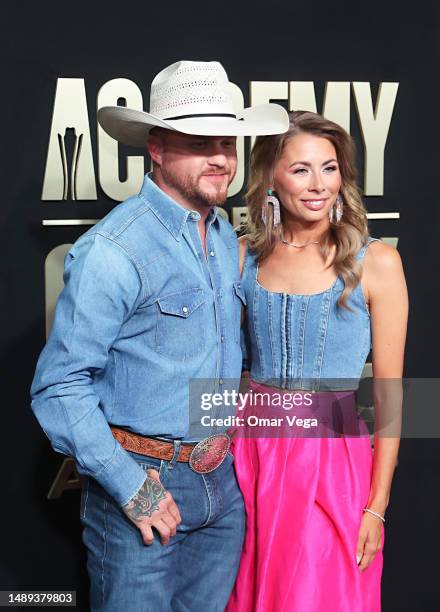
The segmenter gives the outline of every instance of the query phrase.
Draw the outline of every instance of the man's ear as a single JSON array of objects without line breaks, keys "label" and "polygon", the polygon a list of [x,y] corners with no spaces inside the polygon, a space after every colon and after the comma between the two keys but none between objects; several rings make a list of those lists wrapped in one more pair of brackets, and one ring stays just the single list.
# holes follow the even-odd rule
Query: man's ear
[{"label": "man's ear", "polygon": [[147,142],[147,149],[152,160],[152,161],[160,166],[162,162],[163,146],[163,141],[162,136],[154,133],[150,133]]}]

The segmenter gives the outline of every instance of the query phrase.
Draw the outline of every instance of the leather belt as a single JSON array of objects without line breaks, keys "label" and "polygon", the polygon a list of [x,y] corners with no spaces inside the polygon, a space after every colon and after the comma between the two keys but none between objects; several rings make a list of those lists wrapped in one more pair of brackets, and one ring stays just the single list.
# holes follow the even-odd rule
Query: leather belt
[{"label": "leather belt", "polygon": [[[184,462],[188,463],[191,469],[199,474],[204,474],[212,472],[220,466],[226,457],[230,447],[231,439],[227,433],[210,435],[197,443],[182,443],[177,459],[178,462]],[[144,436],[119,428],[115,426],[111,426],[112,434],[124,449],[135,453],[168,461],[172,461],[174,454],[174,443],[160,440]]]},{"label": "leather belt", "polygon": [[[173,458],[174,452],[174,446],[173,442],[168,442],[147,437],[113,426],[110,427],[115,438],[121,445],[124,449],[133,452],[143,455],[169,461]],[[190,457],[193,450],[197,443],[183,443],[176,461],[183,462],[189,462]]]}]

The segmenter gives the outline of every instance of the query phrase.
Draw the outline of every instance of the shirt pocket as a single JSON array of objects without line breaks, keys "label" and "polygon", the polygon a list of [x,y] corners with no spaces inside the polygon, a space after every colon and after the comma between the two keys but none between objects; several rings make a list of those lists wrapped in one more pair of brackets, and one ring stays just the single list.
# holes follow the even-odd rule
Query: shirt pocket
[{"label": "shirt pocket", "polygon": [[200,353],[205,346],[205,330],[207,313],[206,304],[206,294],[204,289],[195,287],[157,298],[157,318],[155,347],[157,352],[167,357],[182,359],[192,357]]},{"label": "shirt pocket", "polygon": [[234,318],[233,316],[234,324],[234,337],[236,342],[240,344],[241,308],[246,306],[246,299],[243,287],[241,281],[234,281],[233,284],[233,288],[232,290],[233,294],[233,298]]}]

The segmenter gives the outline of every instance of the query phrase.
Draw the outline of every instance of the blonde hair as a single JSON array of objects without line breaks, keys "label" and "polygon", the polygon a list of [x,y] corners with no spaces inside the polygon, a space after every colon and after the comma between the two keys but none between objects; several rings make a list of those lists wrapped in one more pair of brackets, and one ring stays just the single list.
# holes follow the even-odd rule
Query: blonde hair
[{"label": "blonde hair", "polygon": [[282,224],[274,227],[272,206],[268,206],[266,226],[262,220],[262,208],[267,196],[267,188],[272,185],[274,168],[280,158],[287,143],[297,134],[305,133],[324,138],[330,141],[335,148],[342,180],[340,192],[343,202],[343,217],[339,223],[331,222],[329,230],[321,242],[321,253],[325,262],[328,258],[331,247],[335,245],[335,256],[332,263],[337,274],[343,279],[345,287],[338,301],[339,306],[347,308],[346,302],[349,295],[361,280],[362,267],[355,257],[366,242],[368,235],[368,221],[360,190],[356,183],[357,173],[355,162],[355,147],[353,139],[343,128],[318,114],[302,111],[289,112],[290,125],[287,132],[281,135],[261,136],[257,138],[250,155],[250,167],[248,189],[245,197],[248,208],[248,216],[244,227],[249,239],[249,245],[256,254],[258,261],[262,261],[270,255],[280,238]]}]

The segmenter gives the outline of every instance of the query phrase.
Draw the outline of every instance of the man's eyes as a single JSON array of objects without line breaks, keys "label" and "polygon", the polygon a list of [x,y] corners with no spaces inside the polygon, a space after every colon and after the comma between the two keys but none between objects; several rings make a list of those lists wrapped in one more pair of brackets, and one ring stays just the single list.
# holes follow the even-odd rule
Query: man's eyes
[{"label": "man's eyes", "polygon": [[200,141],[198,142],[194,142],[190,143],[190,148],[194,149],[195,150],[201,150],[205,148],[206,147],[206,143],[204,141]]},{"label": "man's eyes", "polygon": [[[208,147],[209,143],[205,141],[194,141],[189,144],[189,147],[193,150],[200,151],[204,150]],[[223,141],[221,144],[222,148],[227,149],[229,150],[234,148],[236,142],[232,140],[228,141],[230,140],[226,141]]]}]

